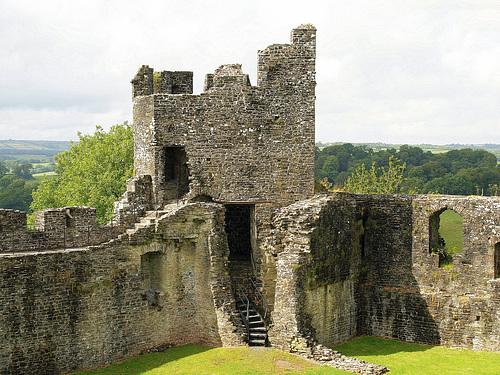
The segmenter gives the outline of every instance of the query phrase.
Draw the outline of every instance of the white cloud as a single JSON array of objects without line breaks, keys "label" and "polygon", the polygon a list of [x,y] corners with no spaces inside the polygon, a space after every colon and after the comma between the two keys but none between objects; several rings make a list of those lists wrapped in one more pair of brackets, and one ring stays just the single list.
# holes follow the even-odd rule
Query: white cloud
[{"label": "white cloud", "polygon": [[489,0],[422,0],[418,2],[404,2],[397,0],[309,1],[311,2],[260,0],[251,2],[184,0],[138,2],[110,0],[43,1],[3,0],[0,5],[0,138],[74,139],[77,131],[92,131],[96,125],[110,125],[131,119],[130,81],[141,64],[147,64],[159,70],[193,70],[195,79],[195,92],[201,91],[205,74],[226,63],[240,63],[256,85],[256,51],[274,43],[288,43],[290,30],[302,23],[312,22],[318,29],[317,72],[317,139],[325,141],[378,141],[407,143],[500,142],[498,129],[500,89],[500,76],[495,72],[500,63],[500,2]]}]

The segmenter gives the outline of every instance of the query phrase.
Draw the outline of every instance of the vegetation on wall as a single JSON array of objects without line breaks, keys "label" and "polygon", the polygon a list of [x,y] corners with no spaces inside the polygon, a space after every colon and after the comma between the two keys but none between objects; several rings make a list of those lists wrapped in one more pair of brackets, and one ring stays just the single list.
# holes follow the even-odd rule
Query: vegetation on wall
[{"label": "vegetation on wall", "polygon": [[46,208],[70,206],[88,206],[96,208],[98,221],[102,223],[107,221],[111,218],[113,211],[113,202],[117,200],[125,190],[127,180],[132,176],[133,166],[133,138],[132,127],[125,121],[123,124],[112,126],[109,132],[105,132],[101,127],[96,127],[95,133],[91,135],[78,134],[80,142],[71,144],[71,149],[55,156],[56,170],[60,177],[55,179],[44,179],[38,189],[33,192],[33,201],[30,207],[33,211]]},{"label": "vegetation on wall", "polygon": [[391,156],[387,168],[381,167],[376,167],[376,163],[374,161],[371,168],[368,172],[363,164],[357,168],[353,174],[349,176],[345,184],[344,190],[353,193],[393,194],[399,192],[399,188],[403,180],[403,173],[406,165],[399,165],[399,160]]},{"label": "vegetation on wall", "polygon": [[[399,174],[394,175],[395,181],[399,183],[395,192],[404,193],[433,193],[467,195],[498,195],[500,183],[500,167],[497,163],[497,157],[488,151],[477,149],[458,149],[438,154],[434,154],[429,151],[425,152],[419,147],[406,145],[402,145],[398,150],[394,148],[376,151],[364,145],[355,146],[349,143],[329,146],[322,149],[316,148],[315,178],[319,181],[325,181],[340,188],[353,186],[353,177],[356,181],[376,175],[380,176],[389,171],[391,167],[391,159],[394,171],[402,174],[403,179],[399,180]],[[367,165],[372,165],[372,170],[362,169]],[[350,176],[351,182],[347,183]]]}]

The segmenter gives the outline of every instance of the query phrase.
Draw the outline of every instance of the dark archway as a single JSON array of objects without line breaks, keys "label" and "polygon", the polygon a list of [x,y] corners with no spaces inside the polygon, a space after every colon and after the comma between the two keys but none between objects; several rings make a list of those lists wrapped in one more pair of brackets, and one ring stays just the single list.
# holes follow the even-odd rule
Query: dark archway
[{"label": "dark archway", "polygon": [[164,167],[165,189],[166,199],[168,200],[180,198],[189,192],[189,170],[187,162],[187,156],[184,147],[173,146],[173,147],[165,147],[165,162]]},{"label": "dark archway", "polygon": [[252,222],[251,218],[253,205],[249,204],[225,204],[226,210],[225,223],[230,255],[230,260],[251,260],[252,248],[252,233],[251,226]]}]

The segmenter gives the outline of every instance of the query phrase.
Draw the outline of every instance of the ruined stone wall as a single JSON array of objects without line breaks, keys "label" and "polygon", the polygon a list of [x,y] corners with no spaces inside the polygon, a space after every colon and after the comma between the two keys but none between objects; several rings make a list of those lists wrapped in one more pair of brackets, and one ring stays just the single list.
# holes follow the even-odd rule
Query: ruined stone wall
[{"label": "ruined stone wall", "polygon": [[[496,197],[470,197],[436,196],[417,196],[413,201],[413,230],[412,263],[413,273],[420,287],[420,294],[426,300],[430,312],[437,324],[441,344],[452,347],[458,347],[481,350],[500,350],[500,329],[497,323],[500,319],[499,288],[500,281],[494,271],[495,257],[495,244],[500,243],[500,199]],[[439,266],[438,256],[430,253],[429,234],[429,221],[431,215],[446,208],[451,209],[463,217],[463,253],[453,256],[453,267],[450,269]]]},{"label": "ruined stone wall", "polygon": [[[276,252],[278,268],[274,322],[270,337],[278,346],[293,349],[305,345],[311,336],[329,346],[359,335],[369,335],[469,349],[500,350],[498,321],[500,305],[498,270],[494,269],[499,257],[500,202],[498,198],[475,197],[336,194],[332,197],[320,196],[283,208],[273,222],[275,229],[266,244],[270,253]],[[446,209],[453,209],[463,217],[464,253],[454,256],[453,269],[440,267],[437,255],[430,252],[431,215]]]},{"label": "ruined stone wall", "polygon": [[[361,205],[369,208],[371,224],[364,229],[373,233],[369,239],[370,249],[367,255],[367,272],[362,288],[363,322],[363,334],[394,338],[406,341],[429,343],[461,348],[489,350],[500,350],[498,329],[495,323],[499,317],[498,279],[494,275],[494,251],[498,238],[500,219],[500,201],[495,197],[417,196],[366,196],[357,199]],[[452,209],[463,217],[463,253],[453,256],[453,267],[439,267],[439,256],[429,251],[432,246],[429,240],[432,226],[431,216],[445,209]]]},{"label": "ruined stone wall", "polygon": [[139,175],[131,178],[127,183],[127,187],[125,192],[118,201],[114,202],[114,215],[113,219],[115,224],[126,227],[135,222],[149,211],[153,209],[154,205],[154,199],[152,187],[152,180],[150,175]]},{"label": "ruined stone wall", "polygon": [[356,336],[358,318],[357,295],[359,291],[358,277],[360,262],[360,256],[356,230],[355,202],[349,195],[340,195],[333,199],[326,196],[319,196],[281,209],[274,221],[275,228],[266,244],[270,252],[275,252],[277,259],[277,276],[275,301],[273,315],[273,324],[270,331],[270,340],[272,345],[288,350],[307,353],[309,342],[313,338],[326,345],[332,345],[346,341]]},{"label": "ruined stone wall", "polygon": [[306,313],[317,340],[325,345],[330,346],[347,341],[355,337],[358,332],[358,317],[359,275],[361,264],[361,253],[354,200],[347,195],[339,195],[329,201],[322,210],[317,221],[316,227],[311,237],[311,252],[308,258],[306,282],[304,284],[306,292]]},{"label": "ruined stone wall", "polygon": [[224,231],[223,208],[218,205],[198,203],[180,207],[172,212],[166,213],[153,222],[131,231],[106,244],[83,249],[0,255],[0,373],[31,374],[41,370],[55,374],[103,366],[138,354],[153,347],[169,344],[202,343],[212,345],[239,345],[243,342],[238,330],[236,308],[230,292],[230,285],[226,267],[228,252]]},{"label": "ruined stone wall", "polygon": [[276,285],[276,297],[270,339],[273,345],[289,350],[299,351],[307,351],[308,340],[315,339],[325,345],[334,345],[354,338],[358,333],[358,322],[359,276],[361,259],[355,200],[350,195],[341,194],[331,198],[325,195],[316,197],[281,209],[274,219],[274,229],[271,236],[266,243],[269,252],[276,252],[278,261],[278,277]]}]

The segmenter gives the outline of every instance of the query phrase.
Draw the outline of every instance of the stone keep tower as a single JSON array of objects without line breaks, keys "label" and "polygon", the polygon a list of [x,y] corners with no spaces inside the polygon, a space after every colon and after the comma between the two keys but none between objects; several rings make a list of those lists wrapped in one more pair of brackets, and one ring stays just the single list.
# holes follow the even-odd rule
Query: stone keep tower
[{"label": "stone keep tower", "polygon": [[258,53],[258,86],[251,86],[248,75],[244,74],[239,64],[224,65],[206,76],[204,93],[192,95],[193,72],[155,72],[147,66],[142,66],[133,80],[135,164],[136,175],[152,175],[155,205],[157,210],[173,200],[201,198],[223,203],[263,204],[280,207],[311,196],[314,186],[315,62],[315,44],[316,29],[310,25],[302,25],[291,32],[291,44],[273,45]]}]

